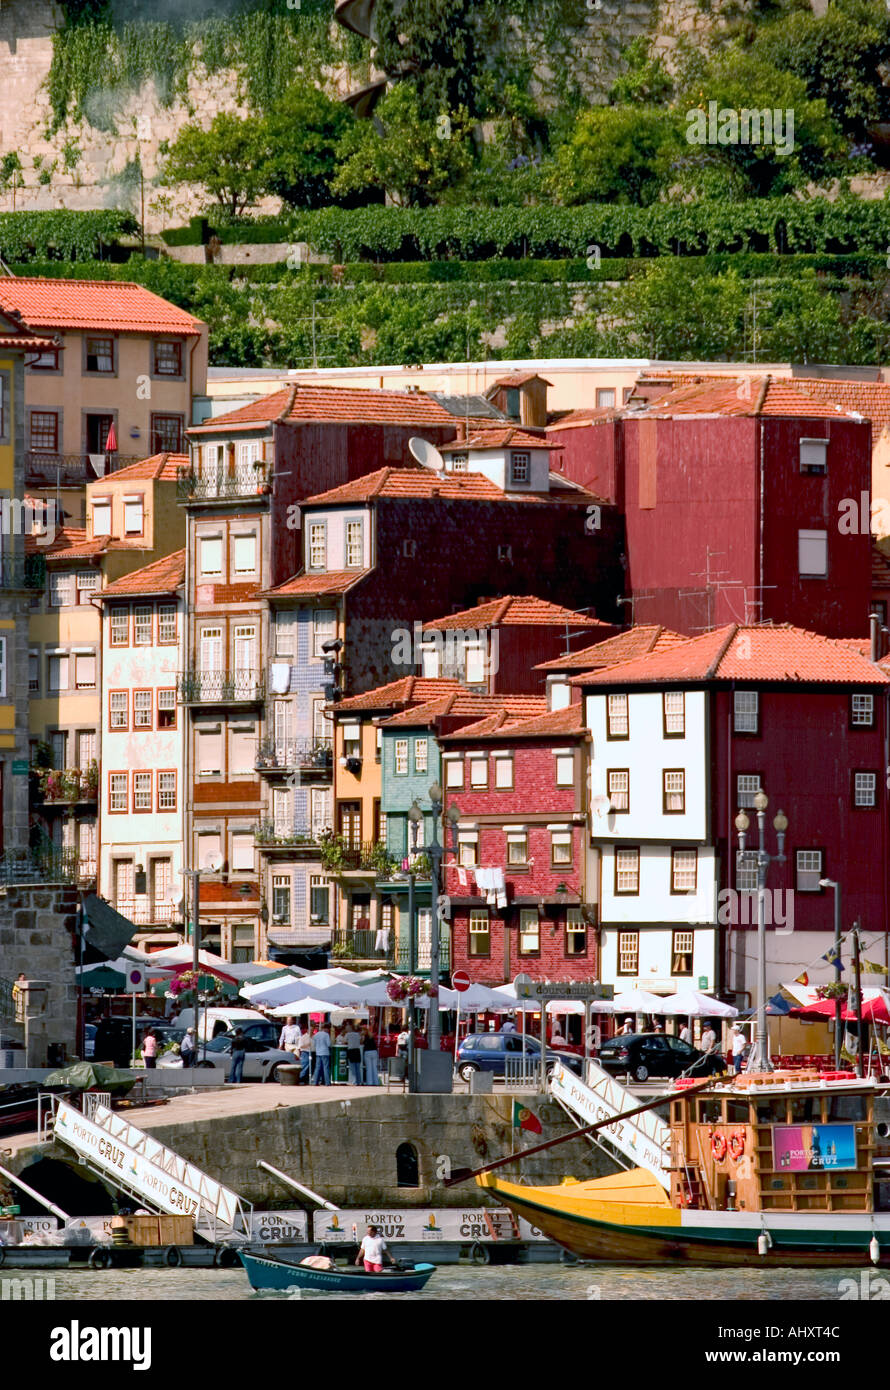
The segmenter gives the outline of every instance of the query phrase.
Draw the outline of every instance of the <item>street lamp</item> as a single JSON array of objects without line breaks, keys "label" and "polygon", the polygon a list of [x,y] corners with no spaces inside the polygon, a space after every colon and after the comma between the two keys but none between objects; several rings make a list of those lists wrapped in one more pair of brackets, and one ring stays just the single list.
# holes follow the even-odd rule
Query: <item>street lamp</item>
[{"label": "street lamp", "polygon": [[756,1034],[748,1062],[748,1072],[768,1072],[773,1070],[769,1054],[766,1018],[766,956],[765,901],[767,873],[771,862],[785,863],[784,848],[788,819],[780,809],[773,821],[778,843],[778,853],[770,856],[765,847],[765,817],[769,802],[766,794],[761,790],[754,795],[754,808],[757,814],[759,844],[757,849],[746,850],[746,839],[751,820],[742,809],[735,818],[735,826],[738,834],[739,850],[743,862],[755,862],[757,871],[758,943],[758,967],[759,981]]},{"label": "street lamp", "polygon": [[437,781],[428,789],[432,808],[432,840],[427,848],[431,863],[431,903],[432,911],[429,976],[431,989],[428,1031],[428,1050],[435,1052],[439,1051],[441,1036],[439,1006],[438,1002],[440,941],[439,889],[442,860],[447,852],[457,853],[457,823],[460,818],[460,810],[453,802],[443,819],[451,833],[451,844],[440,845],[437,836],[437,824],[442,815],[443,791],[441,785]]},{"label": "street lamp", "polygon": [[[819,887],[832,887],[834,894],[835,962],[835,975],[836,981],[840,981],[841,941],[841,891],[840,884],[836,881],[828,879],[820,879]],[[840,1071],[842,1032],[841,1028],[842,1016],[842,1002],[840,992],[835,995],[835,1070]]]},{"label": "street lamp", "polygon": [[[419,829],[423,822],[423,813],[416,799],[412,803],[407,813],[410,828],[409,843],[408,894],[408,973],[412,976],[416,973],[417,967],[416,898],[415,893],[416,877],[413,865],[413,856],[417,853]],[[415,1050],[416,1009],[413,996],[408,1000],[408,1031],[409,1035],[408,1052],[409,1091],[416,1091]]]}]

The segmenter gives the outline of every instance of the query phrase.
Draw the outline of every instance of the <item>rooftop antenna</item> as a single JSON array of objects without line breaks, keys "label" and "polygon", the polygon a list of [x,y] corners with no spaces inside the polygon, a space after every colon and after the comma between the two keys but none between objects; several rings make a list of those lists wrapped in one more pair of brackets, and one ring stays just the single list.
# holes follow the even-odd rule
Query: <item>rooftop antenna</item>
[{"label": "rooftop antenna", "polygon": [[656,598],[654,591],[642,591],[629,596],[620,596],[615,601],[620,605],[629,605],[631,613],[631,627],[636,626],[636,605],[640,600]]},{"label": "rooftop antenna", "polygon": [[728,590],[743,588],[742,581],[724,578],[726,571],[711,571],[711,561],[726,552],[713,552],[709,545],[706,552],[706,570],[693,576],[704,578],[705,586],[701,589],[685,591],[681,590],[678,596],[684,598],[705,596],[707,604],[707,624],[691,628],[695,632],[711,631],[714,627],[713,602],[715,594],[720,593],[725,594]]}]

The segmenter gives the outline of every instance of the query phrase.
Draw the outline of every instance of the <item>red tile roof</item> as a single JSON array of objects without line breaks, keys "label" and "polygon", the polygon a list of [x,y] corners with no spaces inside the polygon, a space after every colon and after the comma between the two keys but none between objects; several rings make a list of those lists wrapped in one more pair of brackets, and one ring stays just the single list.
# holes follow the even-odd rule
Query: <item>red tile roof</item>
[{"label": "red tile roof", "polygon": [[143,596],[172,594],[184,584],[186,551],[183,549],[162,558],[111,583],[100,593],[102,599],[134,595]]},{"label": "red tile roof", "polygon": [[577,613],[567,608],[533,596],[506,596],[424,624],[422,630],[457,630],[469,628],[477,629],[503,625],[557,625],[562,627],[570,623],[573,627],[611,629],[612,625],[603,623],[598,619]]},{"label": "red tile roof", "polygon": [[621,412],[620,407],[602,407],[598,408],[584,408],[561,412],[549,412],[547,427],[548,432],[552,430],[602,424],[619,416]]},{"label": "red tile roof", "polygon": [[547,713],[547,702],[544,696],[512,695],[485,696],[474,694],[461,687],[457,692],[416,706],[382,722],[384,727],[425,726],[440,718],[474,717],[478,719],[503,709],[519,717],[533,717]]},{"label": "red tile roof", "polygon": [[666,651],[658,651],[599,670],[592,670],[572,679],[571,684],[594,686],[637,684],[681,684],[689,682],[720,681],[811,683],[837,685],[887,684],[890,676],[870,661],[862,639],[834,639],[789,625],[743,626],[732,624],[677,644]]},{"label": "red tile roof", "polygon": [[453,679],[420,677],[412,675],[345,699],[332,706],[338,714],[344,712],[348,713],[392,709],[430,701],[460,690],[459,682]]},{"label": "red tile roof", "polygon": [[795,382],[811,396],[835,404],[848,413],[858,413],[872,421],[874,440],[890,426],[890,383],[884,382],[838,381],[826,378],[794,378]]},{"label": "red tile roof", "polygon": [[85,528],[58,527],[51,545],[41,545],[36,537],[25,536],[25,554],[43,555],[47,560],[71,560],[98,557],[112,550],[142,550],[146,548],[140,543],[113,539],[107,536],[88,538]]},{"label": "red tile roof", "polygon": [[479,451],[504,448],[545,449],[552,451],[563,448],[563,445],[550,442],[543,434],[534,434],[516,426],[499,426],[495,425],[438,447],[441,453],[446,454],[471,450]]},{"label": "red tile roof", "polygon": [[435,473],[421,467],[387,467],[305,500],[303,507],[323,505],[352,504],[370,501],[380,497],[484,501],[515,503],[560,505],[568,502],[576,505],[601,500],[582,488],[560,489],[546,494],[505,492],[481,473]]},{"label": "red tile roof", "polygon": [[110,482],[119,480],[152,479],[163,481],[176,481],[179,474],[179,470],[188,466],[189,458],[186,454],[163,452],[138,460],[95,481],[104,485]]},{"label": "red tile roof", "polygon": [[456,417],[423,392],[364,388],[324,387],[296,383],[225,414],[214,417],[188,432],[195,433],[251,427],[274,421],[321,421],[364,422],[423,426],[428,425],[456,427]]},{"label": "red tile roof", "polygon": [[20,335],[10,334],[2,334],[0,338],[0,350],[9,351],[41,352],[51,350],[59,345],[55,338],[42,338],[37,336],[25,334]]},{"label": "red tile roof", "polygon": [[723,415],[810,418],[844,418],[847,412],[839,406],[822,399],[799,386],[798,381],[766,375],[719,378],[714,377],[691,384],[679,384],[644,407],[624,412],[632,418]]},{"label": "red tile roof", "polygon": [[549,387],[554,384],[540,376],[536,371],[518,371],[500,378],[494,381],[487,394],[499,387],[519,387],[531,381],[538,380]]},{"label": "red tile roof", "polygon": [[40,329],[91,329],[122,333],[165,333],[195,336],[201,332],[203,323],[139,284],[121,281],[91,281],[20,277],[3,277],[0,281],[0,311],[18,313],[33,327]]},{"label": "red tile roof", "polygon": [[560,738],[587,734],[581,704],[542,715],[517,719],[505,708],[490,716],[453,733],[440,736],[440,742],[489,739]]},{"label": "red tile roof", "polygon": [[291,597],[311,597],[321,595],[332,595],[346,593],[367,577],[373,571],[369,569],[359,570],[352,569],[343,571],[301,573],[289,579],[280,585],[268,590],[258,590],[255,596],[272,598]]},{"label": "red tile roof", "polygon": [[685,636],[658,625],[638,625],[633,628],[585,648],[537,665],[534,669],[552,671],[588,670],[608,666],[656,651],[663,651],[688,640]]}]

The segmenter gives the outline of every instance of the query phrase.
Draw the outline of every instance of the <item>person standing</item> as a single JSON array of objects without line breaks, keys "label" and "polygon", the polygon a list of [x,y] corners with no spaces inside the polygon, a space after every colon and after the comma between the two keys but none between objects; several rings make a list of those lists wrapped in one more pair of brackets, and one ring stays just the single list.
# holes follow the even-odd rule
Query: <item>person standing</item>
[{"label": "person standing", "polygon": [[350,1021],[344,1038],[348,1071],[348,1084],[358,1086],[363,1085],[363,1070],[362,1037],[354,1021]]},{"label": "person standing", "polygon": [[326,1025],[320,1025],[314,1036],[315,1048],[315,1066],[313,1080],[313,1084],[327,1086],[331,1084],[330,1066],[331,1058],[331,1039]]},{"label": "person standing", "polygon": [[619,1031],[619,1036],[628,1036],[632,1034],[634,1030],[633,1018],[627,1017],[624,1021],[622,1028]]},{"label": "person standing", "polygon": [[366,1026],[361,1032],[364,1075],[364,1085],[377,1087],[379,1083],[378,1063],[379,1059],[377,1042],[375,1034]]},{"label": "person standing", "polygon": [[705,1056],[709,1056],[715,1052],[717,1041],[716,1034],[711,1022],[707,1021],[701,1036],[700,1047]]},{"label": "person standing", "polygon": [[691,1031],[688,1022],[681,1027],[679,1034],[679,1040],[691,1045],[692,1041]]},{"label": "person standing", "polygon": [[234,1084],[241,1083],[247,1046],[247,1039],[242,1030],[238,1027],[232,1040],[231,1047],[231,1067],[228,1081]]},{"label": "person standing", "polygon": [[732,1032],[731,1041],[733,1065],[735,1074],[739,1075],[742,1071],[744,1063],[746,1047],[746,1039],[740,1024],[734,1022]]},{"label": "person standing", "polygon": [[196,1056],[196,1036],[194,1027],[188,1027],[180,1045],[180,1052],[183,1068],[190,1068],[195,1066]]},{"label": "person standing", "polygon": [[293,1016],[289,1016],[281,1031],[278,1043],[279,1047],[295,1055],[299,1052],[300,1031]]},{"label": "person standing", "polygon": [[396,1055],[407,1059],[410,1039],[410,1034],[407,1025],[403,1025],[402,1029],[398,1034],[396,1040]]},{"label": "person standing", "polygon": [[501,1033],[514,1033],[517,1031],[515,1022],[511,1016],[508,1016],[502,1024]]},{"label": "person standing", "polygon": [[298,1050],[301,1067],[299,1081],[301,1085],[310,1084],[312,1075],[312,1037],[306,1016],[303,1016],[301,1020],[300,1036],[298,1042]]},{"label": "person standing", "polygon": [[379,1235],[379,1228],[374,1225],[368,1225],[366,1235],[362,1241],[355,1262],[356,1266],[362,1262],[367,1273],[382,1273],[384,1255],[389,1262],[394,1263],[388,1251],[385,1240]]},{"label": "person standing", "polygon": [[145,1034],[142,1041],[142,1058],[145,1069],[152,1069],[156,1068],[157,1049],[157,1040],[151,1028]]}]

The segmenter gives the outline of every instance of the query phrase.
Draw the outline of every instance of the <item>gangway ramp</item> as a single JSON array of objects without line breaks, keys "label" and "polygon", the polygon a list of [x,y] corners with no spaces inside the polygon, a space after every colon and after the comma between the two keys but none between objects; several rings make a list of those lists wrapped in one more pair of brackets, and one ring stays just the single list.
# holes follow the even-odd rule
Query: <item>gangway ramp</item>
[{"label": "gangway ramp", "polygon": [[90,1117],[61,1099],[55,1107],[53,1138],[73,1150],[92,1172],[147,1207],[163,1213],[193,1217],[196,1233],[213,1243],[248,1239],[251,1226],[252,1206],[189,1161],[105,1106],[99,1105]]},{"label": "gangway ramp", "polygon": [[550,1094],[583,1124],[591,1124],[615,1116],[615,1123],[599,1132],[599,1137],[605,1139],[634,1166],[646,1169],[666,1190],[670,1191],[670,1127],[651,1110],[626,1119],[621,1118],[622,1112],[640,1106],[639,1100],[591,1059],[588,1063],[588,1085],[561,1064],[554,1068],[550,1081]]}]

